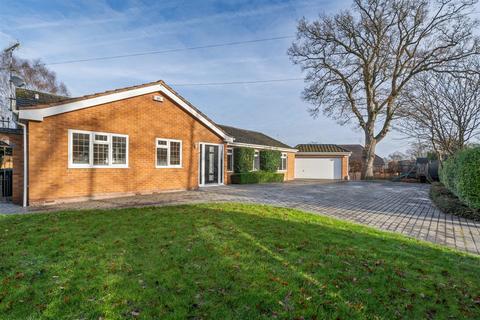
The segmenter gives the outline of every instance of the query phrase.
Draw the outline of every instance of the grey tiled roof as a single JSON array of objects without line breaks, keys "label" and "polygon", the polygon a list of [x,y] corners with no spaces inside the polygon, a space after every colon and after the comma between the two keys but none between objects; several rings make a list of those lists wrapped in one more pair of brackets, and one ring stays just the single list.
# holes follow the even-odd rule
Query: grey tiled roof
[{"label": "grey tiled roof", "polygon": [[234,138],[234,142],[250,144],[281,148],[286,148],[291,149],[293,148],[288,145],[270,137],[260,132],[242,129],[234,127],[223,125],[218,125],[222,130],[230,136]]},{"label": "grey tiled roof", "polygon": [[333,144],[298,144],[295,148],[299,150],[299,152],[311,152],[340,153],[349,152],[349,151],[342,148],[337,145]]},{"label": "grey tiled roof", "polygon": [[[357,161],[362,162],[363,156],[363,152],[364,148],[362,145],[358,144],[341,144],[339,146],[353,153],[350,157],[350,160],[354,160]],[[380,156],[376,155],[375,154],[374,165],[375,166],[384,166],[384,161]]]},{"label": "grey tiled roof", "polygon": [[38,91],[21,88],[16,88],[16,106],[19,108],[26,108],[31,107],[37,105],[49,104],[64,101],[71,99],[72,98],[42,92]]}]

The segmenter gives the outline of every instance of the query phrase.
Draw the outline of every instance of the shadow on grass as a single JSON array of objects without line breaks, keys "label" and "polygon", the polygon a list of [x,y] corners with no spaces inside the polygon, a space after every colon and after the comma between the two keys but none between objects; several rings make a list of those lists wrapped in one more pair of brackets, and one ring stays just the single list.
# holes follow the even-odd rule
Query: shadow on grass
[{"label": "shadow on grass", "polygon": [[253,318],[277,317],[284,318],[306,317],[331,318],[396,318],[479,317],[480,263],[479,258],[399,236],[344,222],[288,209],[257,205],[227,204],[198,205],[154,208],[56,213],[6,217],[0,220],[0,313],[9,318],[100,318]]}]

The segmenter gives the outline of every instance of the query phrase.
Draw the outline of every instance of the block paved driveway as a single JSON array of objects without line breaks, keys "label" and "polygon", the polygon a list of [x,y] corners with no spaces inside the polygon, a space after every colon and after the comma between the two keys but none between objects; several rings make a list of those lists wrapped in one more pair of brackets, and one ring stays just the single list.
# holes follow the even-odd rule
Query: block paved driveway
[{"label": "block paved driveway", "polygon": [[[426,184],[416,184],[385,182],[346,182],[330,183],[318,181],[294,181],[281,184],[247,185],[234,185],[202,188],[198,191],[189,191],[165,193],[118,198],[50,206],[48,210],[108,208],[211,202],[236,202],[261,203],[294,208],[351,221],[385,230],[397,232],[419,239],[425,240],[480,255],[480,222],[444,214],[433,206],[428,195],[430,186]],[[39,210],[37,207],[29,210]]]}]

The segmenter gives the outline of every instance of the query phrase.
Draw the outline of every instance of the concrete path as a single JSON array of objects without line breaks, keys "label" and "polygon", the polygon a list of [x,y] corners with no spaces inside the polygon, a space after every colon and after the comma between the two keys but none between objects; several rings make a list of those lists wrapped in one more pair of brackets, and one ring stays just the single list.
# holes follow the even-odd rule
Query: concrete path
[{"label": "concrete path", "polygon": [[176,192],[74,203],[29,209],[32,210],[60,210],[83,209],[112,208],[210,202],[234,202],[261,203],[294,208],[351,221],[385,230],[397,232],[419,239],[425,240],[480,255],[480,222],[444,214],[433,206],[428,195],[430,186],[426,184],[415,184],[384,182],[352,182],[330,183],[315,181],[295,181],[282,184],[250,185],[234,185],[202,188],[198,191]]}]

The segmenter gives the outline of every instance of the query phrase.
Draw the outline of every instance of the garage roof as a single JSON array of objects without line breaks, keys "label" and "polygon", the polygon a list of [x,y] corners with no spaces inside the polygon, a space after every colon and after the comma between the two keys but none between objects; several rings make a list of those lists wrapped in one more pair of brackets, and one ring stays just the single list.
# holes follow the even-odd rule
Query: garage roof
[{"label": "garage roof", "polygon": [[348,153],[349,151],[337,145],[333,144],[299,144],[294,148],[301,152],[323,153]]}]

